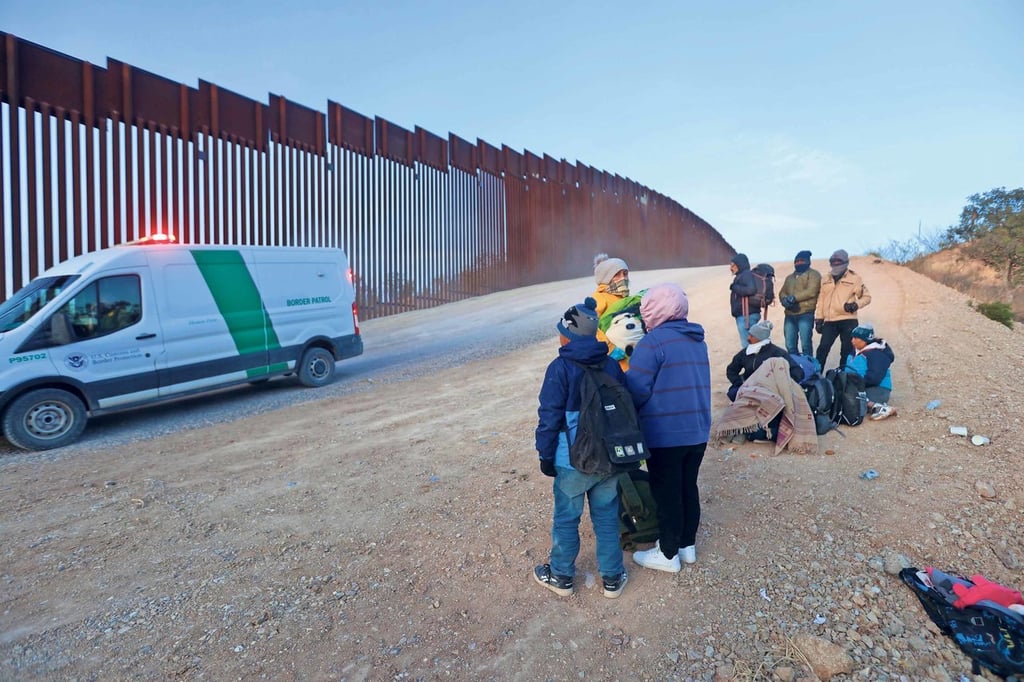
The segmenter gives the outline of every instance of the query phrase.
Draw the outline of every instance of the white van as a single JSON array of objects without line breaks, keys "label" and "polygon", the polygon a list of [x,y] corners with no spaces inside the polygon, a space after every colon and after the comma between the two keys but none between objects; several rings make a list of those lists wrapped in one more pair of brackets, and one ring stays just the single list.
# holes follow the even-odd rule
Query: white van
[{"label": "white van", "polygon": [[306,386],[323,386],[333,379],[336,361],[360,355],[363,351],[351,274],[344,252],[338,249],[177,245],[172,243],[134,243],[80,256],[49,269],[0,305],[0,419],[6,439],[20,448],[39,450],[63,446],[75,440],[84,429],[87,416],[293,373]]}]

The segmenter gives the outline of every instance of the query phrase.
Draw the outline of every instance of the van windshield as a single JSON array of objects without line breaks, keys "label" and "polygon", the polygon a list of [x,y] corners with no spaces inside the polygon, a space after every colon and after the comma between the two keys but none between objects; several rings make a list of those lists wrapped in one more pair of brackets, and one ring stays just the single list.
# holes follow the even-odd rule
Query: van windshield
[{"label": "van windshield", "polygon": [[74,280],[78,279],[79,275],[64,275],[60,276],[39,278],[31,282],[20,290],[11,298],[0,305],[0,334],[14,329],[25,323],[69,285]]}]

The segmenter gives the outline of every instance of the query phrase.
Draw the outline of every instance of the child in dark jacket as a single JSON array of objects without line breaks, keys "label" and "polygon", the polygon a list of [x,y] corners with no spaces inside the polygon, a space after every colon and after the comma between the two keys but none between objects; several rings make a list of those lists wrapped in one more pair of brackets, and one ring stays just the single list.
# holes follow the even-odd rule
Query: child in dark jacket
[{"label": "child in dark jacket", "polygon": [[657,509],[659,540],[653,548],[633,553],[634,562],[644,567],[670,572],[680,572],[682,563],[696,562],[695,541],[700,519],[700,506],[697,480],[711,428],[711,383],[709,357],[702,326],[687,320],[689,299],[677,284],[662,284],[651,288],[643,295],[640,312],[649,332],[635,346],[626,378],[650,454],[647,464],[651,490]]},{"label": "child in dark jacket", "polygon": [[623,384],[624,375],[618,363],[608,356],[608,346],[596,338],[598,319],[595,299],[588,297],[585,301],[568,309],[557,324],[561,345],[558,356],[548,365],[539,396],[538,422],[535,439],[542,474],[553,478],[554,505],[551,549],[548,563],[536,566],[533,575],[536,582],[561,596],[570,596],[574,589],[575,564],[580,545],[579,526],[585,500],[589,502],[589,510],[595,536],[598,570],[602,577],[604,597],[615,598],[620,595],[628,579],[619,542],[619,519],[618,474],[601,475],[583,474],[572,467],[569,458],[569,444],[575,439],[580,407],[580,382],[584,365],[599,367]]}]

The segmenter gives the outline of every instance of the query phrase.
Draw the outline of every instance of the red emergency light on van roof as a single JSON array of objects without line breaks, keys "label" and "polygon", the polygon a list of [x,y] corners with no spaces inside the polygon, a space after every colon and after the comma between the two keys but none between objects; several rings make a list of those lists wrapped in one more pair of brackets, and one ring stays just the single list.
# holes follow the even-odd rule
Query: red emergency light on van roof
[{"label": "red emergency light on van roof", "polygon": [[172,244],[177,243],[177,239],[173,234],[159,233],[155,233],[127,243],[127,245],[142,245],[165,244]]}]

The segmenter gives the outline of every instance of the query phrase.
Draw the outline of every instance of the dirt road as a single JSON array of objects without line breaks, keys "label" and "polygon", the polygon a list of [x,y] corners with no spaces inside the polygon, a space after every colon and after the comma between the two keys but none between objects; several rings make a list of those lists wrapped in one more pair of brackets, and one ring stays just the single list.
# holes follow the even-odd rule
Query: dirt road
[{"label": "dirt road", "polygon": [[[486,679],[815,679],[793,644],[808,635],[834,643],[849,657],[848,672],[833,679],[957,679],[971,667],[952,642],[937,632],[909,590],[891,573],[900,564],[931,565],[1024,588],[1020,442],[1024,409],[1024,336],[972,312],[963,296],[895,264],[854,258],[875,299],[860,315],[894,346],[897,417],[823,436],[818,456],[771,455],[770,445],[749,444],[708,451],[700,478],[704,511],[696,563],[675,576],[630,566],[631,579],[621,599],[605,600],[594,580],[593,537],[585,518],[577,595],[562,600],[532,583],[530,569],[546,559],[550,532],[551,483],[538,472],[533,446],[537,394],[545,365],[555,353],[554,322],[565,307],[587,295],[586,280],[573,281],[550,309],[551,338],[501,356],[247,418],[105,449],[0,458],[0,523],[3,529],[0,601],[0,679],[295,679],[299,680]],[[727,305],[728,270],[723,268],[633,274],[635,288],[671,279],[683,284],[691,297],[691,320],[705,325],[712,356],[716,411],[725,405],[724,367],[739,345]],[[365,336],[438,320],[445,310],[367,322]],[[949,433],[952,424],[992,439],[982,448]],[[495,304],[482,298],[459,310],[472,316]],[[771,314],[781,344],[781,309]],[[869,468],[881,473],[874,481],[858,477]]]}]

